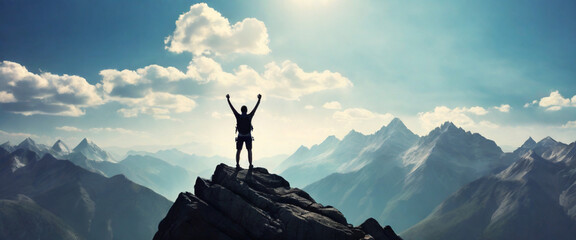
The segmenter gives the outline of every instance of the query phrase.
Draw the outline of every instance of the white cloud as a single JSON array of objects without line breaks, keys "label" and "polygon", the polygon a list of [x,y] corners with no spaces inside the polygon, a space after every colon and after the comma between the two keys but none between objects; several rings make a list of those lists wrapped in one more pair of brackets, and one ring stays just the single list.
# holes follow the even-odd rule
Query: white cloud
[{"label": "white cloud", "polygon": [[538,103],[539,106],[542,107],[546,108],[546,111],[556,111],[560,110],[564,107],[575,107],[576,105],[576,95],[571,98],[573,99],[565,98],[560,94],[558,90],[555,91],[551,92],[549,96],[541,98],[538,102],[538,100],[533,100],[532,104]]},{"label": "white cloud", "polygon": [[70,132],[81,132],[82,130],[78,128],[71,126],[60,126],[62,127],[57,127],[54,129],[58,130]]},{"label": "white cloud", "polygon": [[457,110],[465,112],[469,112],[474,114],[477,115],[485,115],[489,112],[487,110],[482,107],[476,106],[474,107],[468,108],[464,108],[458,109],[457,107]]},{"label": "white cloud", "polygon": [[344,121],[349,122],[347,121],[362,120],[373,120],[378,119],[390,121],[395,117],[393,115],[388,113],[384,114],[375,113],[363,108],[350,108],[342,111],[338,111],[333,114],[333,118],[339,121]]},{"label": "white cloud", "polygon": [[158,119],[171,119],[170,114],[188,112],[192,110],[196,105],[195,101],[185,96],[161,92],[150,92],[141,98],[130,98],[116,99],[129,107],[120,109],[117,111],[125,117],[136,117],[141,114],[148,114],[153,116]]},{"label": "white cloud", "polygon": [[330,102],[326,102],[323,106],[324,108],[329,109],[333,109],[337,110],[342,108],[340,103],[336,101],[332,101]]},{"label": "white cloud", "polygon": [[[241,65],[231,73],[225,72],[219,63],[210,58],[204,57],[198,57],[193,59],[188,67],[187,75],[194,78],[197,82],[215,84],[209,86],[213,89],[223,89],[235,96],[242,98],[252,98],[255,93],[260,93],[287,100],[297,100],[302,96],[326,90],[342,88],[347,88],[353,86],[351,81],[337,72],[332,72],[327,70],[320,72],[316,71],[306,72],[295,63],[287,60],[279,64],[272,62],[265,65],[265,69],[263,73],[259,73],[254,69],[246,65]],[[221,91],[214,91],[219,94]]]},{"label": "white cloud", "polygon": [[17,101],[13,94],[5,91],[0,91],[0,103],[4,103],[15,102]]},{"label": "white cloud", "polygon": [[498,111],[507,113],[511,110],[511,106],[508,104],[503,104],[499,106],[496,106],[493,108],[498,110]]},{"label": "white cloud", "polygon": [[307,110],[313,110],[314,108],[314,106],[310,105],[306,105],[304,108]]},{"label": "white cloud", "polygon": [[474,127],[481,126],[494,128],[498,126],[497,125],[488,121],[482,121],[479,123],[477,123],[470,117],[466,114],[471,113],[477,115],[484,115],[488,112],[483,108],[479,107],[465,108],[458,107],[453,109],[451,109],[445,106],[439,106],[434,108],[434,112],[424,112],[418,113],[418,117],[422,125],[422,127],[428,131],[435,128],[445,122],[449,121],[461,127]]},{"label": "white cloud", "polygon": [[4,61],[0,63],[0,106],[6,111],[27,115],[42,114],[68,116],[80,116],[85,114],[84,108],[100,105],[104,102],[96,86],[89,83],[82,77],[70,75],[57,75],[45,72],[39,75],[30,72],[23,66],[17,63],[8,61]]},{"label": "white cloud", "polygon": [[576,128],[576,121],[568,121],[566,124],[562,125],[562,128]]},{"label": "white cloud", "polygon": [[193,58],[188,67],[187,75],[195,79],[198,83],[202,84],[214,81],[225,85],[229,85],[233,84],[236,80],[236,76],[230,73],[224,72],[220,64],[211,58],[201,56]]},{"label": "white cloud", "polygon": [[172,35],[166,38],[165,42],[167,50],[178,53],[190,52],[197,56],[208,54],[223,55],[235,53],[266,54],[270,52],[268,45],[269,41],[266,27],[264,23],[254,18],[247,18],[233,25],[217,11],[210,7],[205,3],[199,3],[191,6],[189,11],[180,15],[176,23],[176,28]]},{"label": "white cloud", "polygon": [[299,99],[300,96],[330,89],[347,88],[353,86],[351,81],[337,72],[332,72],[327,70],[320,72],[316,71],[310,72],[306,72],[296,64],[288,60],[279,65],[274,62],[270,63],[265,66],[266,70],[262,76],[264,83],[262,83],[272,95],[282,98],[293,100]]},{"label": "white cloud", "polygon": [[120,71],[113,69],[106,69],[101,71],[100,74],[102,77],[102,87],[107,94],[112,97],[135,98],[142,98],[151,91],[160,92],[193,91],[194,80],[189,76],[174,67],[164,67],[156,65],[151,65],[135,70],[124,70]]},{"label": "white cloud", "polygon": [[153,116],[158,119],[170,119],[170,114],[175,113],[189,112],[196,106],[196,102],[186,95],[190,94],[199,89],[196,81],[186,74],[173,67],[164,67],[156,65],[151,65],[135,70],[124,70],[120,71],[113,69],[102,70],[99,74],[103,77],[102,84],[103,90],[111,100],[119,102],[127,106],[126,108],[122,108],[116,111],[125,117],[136,117],[142,114],[148,114]]}]

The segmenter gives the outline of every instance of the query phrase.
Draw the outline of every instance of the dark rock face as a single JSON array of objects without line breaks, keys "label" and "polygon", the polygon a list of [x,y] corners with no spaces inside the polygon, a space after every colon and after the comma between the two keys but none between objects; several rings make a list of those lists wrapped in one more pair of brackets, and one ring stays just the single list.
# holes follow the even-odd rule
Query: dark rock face
[{"label": "dark rock face", "polygon": [[346,218],[335,208],[317,203],[304,191],[296,188],[291,188],[288,182],[278,175],[270,174],[265,168],[243,169],[236,169],[220,163],[216,169],[211,180],[197,178],[195,186],[195,194],[181,193],[178,198],[165,217],[160,223],[154,240],[193,239],[296,239],[388,239],[393,240],[400,239],[389,226],[383,228],[374,220],[367,220],[361,227],[354,227],[346,222]]}]

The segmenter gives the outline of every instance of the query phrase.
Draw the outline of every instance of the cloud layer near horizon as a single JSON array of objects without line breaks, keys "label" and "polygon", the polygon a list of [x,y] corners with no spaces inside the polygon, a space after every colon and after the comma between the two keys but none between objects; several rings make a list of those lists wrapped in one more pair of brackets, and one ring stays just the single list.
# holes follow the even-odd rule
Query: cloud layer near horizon
[{"label": "cloud layer near horizon", "polygon": [[98,86],[91,85],[82,77],[71,75],[57,75],[45,72],[46,73],[36,74],[30,72],[23,66],[17,63],[8,61],[4,61],[0,63],[0,106],[3,110],[26,115],[41,114],[71,116],[80,116],[85,114],[85,108],[103,104],[104,102],[101,96],[98,92]]}]

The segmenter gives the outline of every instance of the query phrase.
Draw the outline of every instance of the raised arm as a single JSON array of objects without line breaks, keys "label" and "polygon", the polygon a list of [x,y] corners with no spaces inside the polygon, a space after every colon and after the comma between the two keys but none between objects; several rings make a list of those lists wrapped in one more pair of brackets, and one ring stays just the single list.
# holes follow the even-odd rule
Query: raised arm
[{"label": "raised arm", "polygon": [[227,101],[228,103],[235,116],[239,115],[239,114],[236,110],[231,103],[229,99],[230,99],[230,95],[228,94],[226,95]]},{"label": "raised arm", "polygon": [[251,111],[249,115],[252,115],[253,116],[258,107],[259,106],[262,95],[260,94],[258,94],[258,100],[255,106],[252,111]]}]

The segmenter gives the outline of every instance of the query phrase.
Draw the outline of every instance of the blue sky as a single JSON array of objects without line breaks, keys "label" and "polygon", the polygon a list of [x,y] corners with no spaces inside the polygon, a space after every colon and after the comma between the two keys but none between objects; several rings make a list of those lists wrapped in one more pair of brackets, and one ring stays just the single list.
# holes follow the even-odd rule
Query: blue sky
[{"label": "blue sky", "polygon": [[222,0],[202,2],[175,0],[72,1],[0,0],[0,140],[16,143],[29,136],[47,145],[60,138],[73,147],[85,136],[104,147],[117,146],[124,147],[147,146],[151,150],[173,147],[200,154],[233,155],[234,119],[223,98],[228,92],[237,109],[244,103],[251,109],[259,92],[263,94],[263,102],[254,119],[255,157],[291,153],[300,145],[310,146],[331,135],[341,138],[352,129],[369,135],[397,116],[415,133],[424,135],[445,121],[453,121],[456,125],[491,139],[507,150],[517,147],[530,136],[537,140],[549,136],[566,143],[576,141],[576,46],[576,1],[379,1],[307,0],[238,1]]}]

